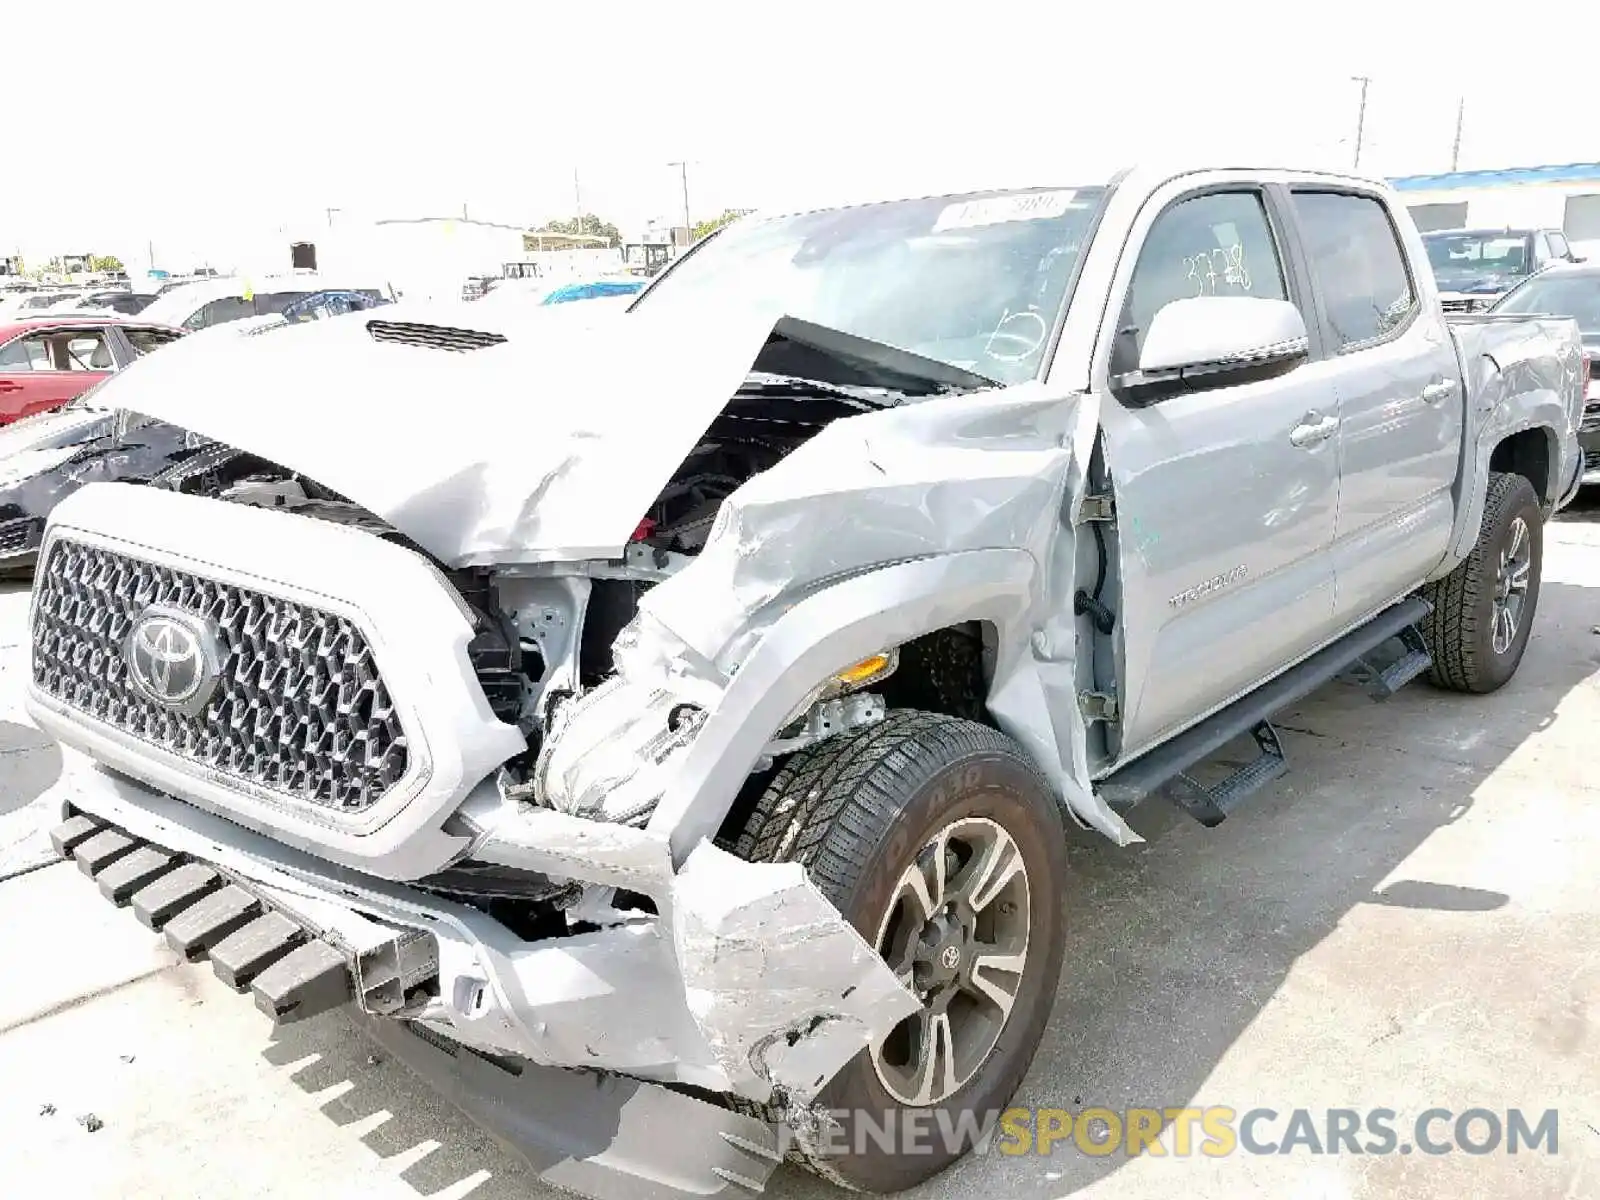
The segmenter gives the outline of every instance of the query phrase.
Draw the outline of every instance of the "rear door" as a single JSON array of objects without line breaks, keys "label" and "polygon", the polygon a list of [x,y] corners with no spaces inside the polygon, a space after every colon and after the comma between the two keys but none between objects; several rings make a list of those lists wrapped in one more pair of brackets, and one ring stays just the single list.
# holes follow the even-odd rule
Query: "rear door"
[{"label": "rear door", "polygon": [[7,423],[38,412],[49,411],[76,397],[110,372],[113,365],[103,327],[73,325],[70,329],[34,329],[0,347],[0,423]]},{"label": "rear door", "polygon": [[[1336,517],[1338,400],[1329,365],[1314,341],[1310,361],[1274,377],[1186,392],[1140,407],[1110,389],[1101,411],[1105,461],[1114,487],[1121,577],[1121,754],[1126,760],[1249,690],[1329,639],[1333,617],[1333,575],[1329,557]],[[1113,287],[1112,323],[1101,334],[1114,342],[1108,373],[1112,378],[1136,364],[1144,332],[1163,305],[1191,295],[1230,295],[1292,300],[1307,314],[1307,331],[1316,329],[1282,189],[1239,184],[1186,193],[1181,180],[1156,193],[1134,225],[1130,243],[1140,247],[1130,275],[1126,260]]]},{"label": "rear door", "polygon": [[1351,625],[1413,588],[1442,556],[1455,518],[1451,491],[1458,471],[1465,405],[1455,351],[1442,317],[1425,302],[1394,220],[1381,196],[1354,190],[1295,188],[1291,204],[1309,263],[1326,345],[1338,368],[1340,489],[1333,559],[1336,584],[1336,612],[1342,625]]}]

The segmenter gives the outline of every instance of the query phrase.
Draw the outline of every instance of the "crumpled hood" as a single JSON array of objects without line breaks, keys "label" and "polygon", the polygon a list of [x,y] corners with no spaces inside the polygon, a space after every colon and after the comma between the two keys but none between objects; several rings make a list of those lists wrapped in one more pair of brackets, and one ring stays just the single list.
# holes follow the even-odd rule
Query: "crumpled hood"
[{"label": "crumpled hood", "polygon": [[[537,308],[524,315],[473,312],[473,305],[393,306],[238,338],[190,337],[146,357],[110,381],[97,399],[181,426],[297,471],[378,514],[437,558],[453,566],[514,561],[561,561],[618,556],[664,484],[744,378],[777,320],[773,313],[696,311],[692,320],[645,306],[638,313],[594,312],[592,303]],[[373,338],[368,325],[431,324],[500,333],[507,342],[465,352]]]}]

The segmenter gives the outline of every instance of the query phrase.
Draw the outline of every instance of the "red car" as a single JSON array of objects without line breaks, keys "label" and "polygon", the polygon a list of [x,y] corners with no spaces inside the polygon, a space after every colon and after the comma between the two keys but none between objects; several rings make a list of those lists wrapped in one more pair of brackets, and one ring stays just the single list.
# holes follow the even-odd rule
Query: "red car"
[{"label": "red car", "polygon": [[143,354],[184,335],[183,330],[102,314],[76,314],[69,312],[0,320],[0,427],[26,416],[59,408],[114,372],[125,367]]}]

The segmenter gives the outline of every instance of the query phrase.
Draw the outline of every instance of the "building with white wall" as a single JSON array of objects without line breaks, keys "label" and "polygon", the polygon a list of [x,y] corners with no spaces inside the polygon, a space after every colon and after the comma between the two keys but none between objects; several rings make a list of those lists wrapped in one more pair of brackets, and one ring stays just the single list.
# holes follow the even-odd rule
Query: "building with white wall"
[{"label": "building with white wall", "polygon": [[1600,248],[1600,162],[1488,171],[1476,171],[1394,178],[1389,181],[1399,192],[1421,230],[1518,226],[1561,229],[1575,247],[1588,242],[1591,256]]}]

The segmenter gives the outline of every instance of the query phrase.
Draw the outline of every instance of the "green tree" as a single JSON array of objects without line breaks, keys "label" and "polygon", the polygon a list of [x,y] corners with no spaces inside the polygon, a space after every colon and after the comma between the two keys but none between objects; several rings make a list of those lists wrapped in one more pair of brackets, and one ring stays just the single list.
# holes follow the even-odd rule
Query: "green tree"
[{"label": "green tree", "polygon": [[89,262],[89,269],[94,272],[121,272],[125,270],[124,266],[120,259],[115,256],[91,256]]},{"label": "green tree", "polygon": [[720,216],[699,222],[694,227],[692,231],[691,242],[696,242],[735,220],[746,215],[753,210],[745,209],[726,209]]},{"label": "green tree", "polygon": [[607,246],[614,248],[620,245],[622,240],[620,232],[614,224],[603,220],[593,213],[584,213],[581,218],[557,219],[548,221],[540,228],[539,232],[545,232],[605,237]]}]

